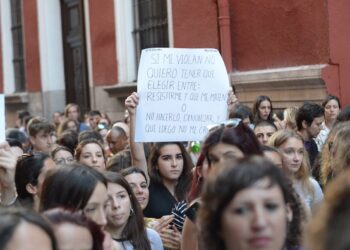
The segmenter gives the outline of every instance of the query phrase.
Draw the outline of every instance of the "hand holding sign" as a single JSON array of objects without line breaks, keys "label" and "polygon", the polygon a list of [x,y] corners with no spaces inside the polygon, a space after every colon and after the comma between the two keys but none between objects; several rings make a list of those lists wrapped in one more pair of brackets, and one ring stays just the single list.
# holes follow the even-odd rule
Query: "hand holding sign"
[{"label": "hand holding sign", "polygon": [[154,49],[147,49],[142,52],[138,77],[138,94],[140,98],[136,111],[136,142],[157,141],[177,141],[202,140],[207,133],[207,125],[220,122],[226,119],[227,113],[227,99],[229,88],[229,81],[225,66],[221,57],[218,51],[214,49],[177,49],[158,48]]}]

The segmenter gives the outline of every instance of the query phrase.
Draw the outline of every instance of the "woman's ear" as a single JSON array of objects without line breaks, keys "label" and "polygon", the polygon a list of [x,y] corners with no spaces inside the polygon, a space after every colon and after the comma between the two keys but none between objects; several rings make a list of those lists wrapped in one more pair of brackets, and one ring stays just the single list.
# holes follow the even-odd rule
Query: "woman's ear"
[{"label": "woman's ear", "polygon": [[307,129],[309,126],[307,124],[306,120],[304,120],[303,119],[302,124],[303,129]]},{"label": "woman's ear", "polygon": [[202,172],[202,168],[200,167],[195,167],[195,171],[197,175],[197,176],[202,177],[203,177]]},{"label": "woman's ear", "polygon": [[287,221],[290,223],[292,221],[293,217],[293,212],[290,206],[290,204],[287,204],[286,207],[286,213]]},{"label": "woman's ear", "polygon": [[33,184],[28,183],[26,186],[26,188],[27,192],[33,195],[36,195],[38,191],[37,186],[31,185]]}]

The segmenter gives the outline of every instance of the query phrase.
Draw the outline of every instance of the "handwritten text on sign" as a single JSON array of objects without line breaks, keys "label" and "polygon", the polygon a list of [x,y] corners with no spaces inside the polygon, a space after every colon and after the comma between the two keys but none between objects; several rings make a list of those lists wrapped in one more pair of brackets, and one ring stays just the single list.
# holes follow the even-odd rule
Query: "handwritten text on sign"
[{"label": "handwritten text on sign", "polygon": [[136,113],[136,141],[142,142],[151,141],[179,141],[202,140],[208,132],[206,126],[211,124],[220,122],[226,120],[227,110],[227,96],[229,88],[229,82],[225,66],[218,51],[214,49],[179,49],[157,48],[143,50],[140,63],[138,77],[138,92],[140,96],[140,101]]}]

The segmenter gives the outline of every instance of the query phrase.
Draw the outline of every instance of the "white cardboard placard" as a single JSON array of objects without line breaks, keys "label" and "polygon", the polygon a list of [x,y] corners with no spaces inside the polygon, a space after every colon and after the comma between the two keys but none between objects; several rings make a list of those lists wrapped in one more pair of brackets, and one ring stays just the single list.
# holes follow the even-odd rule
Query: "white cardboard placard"
[{"label": "white cardboard placard", "polygon": [[219,52],[215,49],[187,49],[165,48],[153,48],[143,50],[139,66],[137,91],[140,97],[139,104],[136,110],[136,121],[135,142],[185,141],[195,141],[202,140],[208,131],[206,126],[227,120],[227,97],[229,89],[229,80],[226,68]]}]

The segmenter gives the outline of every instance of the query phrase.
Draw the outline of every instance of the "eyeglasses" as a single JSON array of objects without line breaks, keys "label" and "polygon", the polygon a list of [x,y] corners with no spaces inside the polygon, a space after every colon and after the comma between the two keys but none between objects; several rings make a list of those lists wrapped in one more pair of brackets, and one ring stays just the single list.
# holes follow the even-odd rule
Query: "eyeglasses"
[{"label": "eyeglasses", "polygon": [[58,158],[53,161],[57,164],[55,165],[61,165],[70,164],[76,161],[75,160],[73,157],[70,157],[66,158]]},{"label": "eyeglasses", "polygon": [[226,120],[225,122],[217,124],[209,125],[207,127],[208,131],[210,132],[218,128],[223,126],[226,127],[232,127],[234,128],[238,126],[242,121],[242,119],[238,118],[234,118],[232,119]]}]

